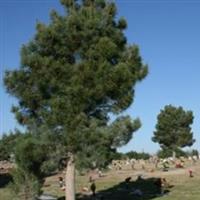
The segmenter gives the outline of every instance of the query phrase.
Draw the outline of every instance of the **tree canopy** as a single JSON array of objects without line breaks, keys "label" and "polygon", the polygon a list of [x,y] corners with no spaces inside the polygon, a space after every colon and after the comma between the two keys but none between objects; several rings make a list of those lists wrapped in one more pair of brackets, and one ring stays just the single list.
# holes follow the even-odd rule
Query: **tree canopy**
[{"label": "tree canopy", "polygon": [[[134,120],[127,116],[118,115],[123,111],[127,109],[133,102],[136,84],[144,79],[148,72],[147,67],[143,62],[137,45],[128,45],[123,31],[128,27],[125,18],[116,18],[117,11],[115,3],[103,0],[84,0],[80,1],[72,0],[60,0],[65,10],[65,14],[61,15],[54,10],[50,13],[50,22],[46,24],[38,22],[36,26],[36,32],[33,38],[28,43],[23,45],[21,49],[21,63],[18,69],[6,72],[4,82],[8,92],[18,99],[18,104],[14,106],[12,110],[20,124],[25,126],[30,133],[37,135],[42,132],[47,132],[58,137],[58,143],[68,152],[81,159],[104,163],[110,157],[110,153],[116,151],[116,148],[126,144],[132,137],[132,133],[138,129],[141,125],[139,119]],[[110,114],[115,115],[116,120],[110,122]]]},{"label": "tree canopy", "polygon": [[[79,2],[66,0],[62,0],[61,2],[66,10],[66,15],[60,15],[55,11],[51,11],[51,20],[49,24],[37,23],[35,35],[30,42],[22,46],[21,51],[21,63],[20,68],[12,71],[7,71],[4,80],[8,92],[19,100],[19,104],[13,107],[12,111],[14,112],[19,123],[25,126],[32,132],[37,132],[40,127],[45,126],[53,132],[51,133],[62,134],[63,138],[60,142],[63,142],[67,150],[73,152],[78,152],[82,151],[82,145],[88,142],[90,138],[96,142],[101,139],[106,141],[110,138],[110,146],[114,148],[129,141],[131,133],[140,126],[137,119],[136,122],[127,117],[118,118],[114,123],[109,126],[112,128],[117,127],[114,134],[105,130],[108,124],[109,118],[109,113],[117,114],[129,107],[131,105],[134,95],[134,87],[137,82],[142,80],[147,74],[147,66],[142,63],[142,59],[139,54],[139,48],[135,45],[127,45],[127,40],[122,31],[126,28],[126,21],[122,18],[116,21],[116,7],[114,3],[109,3],[105,1],[91,1],[91,0]],[[100,132],[96,127],[104,127]],[[91,142],[88,146],[95,143]],[[96,137],[96,134],[98,139],[92,139]]]},{"label": "tree canopy", "polygon": [[159,114],[157,118],[156,131],[155,129],[154,135],[152,139],[155,142],[159,143],[162,148],[164,149],[168,148],[174,150],[177,148],[182,148],[187,146],[191,146],[195,141],[193,138],[193,134],[191,126],[193,122],[193,115],[192,111],[186,111],[181,107],[177,107],[170,105],[168,105],[164,107],[164,108]]}]

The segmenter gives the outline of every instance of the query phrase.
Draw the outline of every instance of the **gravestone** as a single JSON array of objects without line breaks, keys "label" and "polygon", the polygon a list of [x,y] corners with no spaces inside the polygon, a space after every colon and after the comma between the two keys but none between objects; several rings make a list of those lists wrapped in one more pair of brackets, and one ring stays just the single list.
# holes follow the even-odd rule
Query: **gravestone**
[{"label": "gravestone", "polygon": [[58,200],[58,198],[54,196],[46,194],[43,194],[36,199],[38,200]]}]

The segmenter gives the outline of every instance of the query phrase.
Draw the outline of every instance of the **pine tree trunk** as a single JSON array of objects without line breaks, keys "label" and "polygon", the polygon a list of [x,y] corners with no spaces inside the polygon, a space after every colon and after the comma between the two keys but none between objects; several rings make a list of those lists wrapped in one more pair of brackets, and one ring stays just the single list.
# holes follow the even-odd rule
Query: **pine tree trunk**
[{"label": "pine tree trunk", "polygon": [[74,158],[73,154],[70,154],[69,157],[69,159],[67,163],[66,173],[65,182],[66,189],[65,192],[65,200],[75,200],[75,167]]}]

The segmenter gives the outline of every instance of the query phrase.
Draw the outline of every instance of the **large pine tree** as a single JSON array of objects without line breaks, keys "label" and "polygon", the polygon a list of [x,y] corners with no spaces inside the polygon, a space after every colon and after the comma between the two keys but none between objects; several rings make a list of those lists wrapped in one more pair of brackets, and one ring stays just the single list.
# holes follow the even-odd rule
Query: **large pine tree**
[{"label": "large pine tree", "polygon": [[[51,11],[51,20],[49,24],[38,23],[36,27],[36,34],[30,42],[22,46],[21,53],[21,64],[19,68],[15,70],[6,72],[4,81],[8,92],[19,100],[17,105],[12,108],[19,123],[23,125],[31,132],[36,134],[41,127],[46,127],[53,134],[59,134],[60,142],[65,148],[68,159],[66,171],[67,186],[66,195],[67,200],[75,200],[74,176],[75,168],[75,161],[86,158],[92,162],[92,160],[105,162],[116,148],[125,144],[132,138],[132,133],[140,127],[140,120],[132,120],[129,116],[117,117],[119,114],[130,106],[134,97],[134,88],[135,84],[143,79],[147,74],[147,66],[143,64],[142,59],[140,55],[138,46],[134,45],[128,45],[123,32],[127,25],[124,18],[116,19],[116,7],[114,3],[103,0],[84,0],[80,1],[70,0],[60,0],[66,10],[65,15],[60,15],[55,11]],[[116,120],[110,124],[109,120],[110,112],[116,116]]]}]

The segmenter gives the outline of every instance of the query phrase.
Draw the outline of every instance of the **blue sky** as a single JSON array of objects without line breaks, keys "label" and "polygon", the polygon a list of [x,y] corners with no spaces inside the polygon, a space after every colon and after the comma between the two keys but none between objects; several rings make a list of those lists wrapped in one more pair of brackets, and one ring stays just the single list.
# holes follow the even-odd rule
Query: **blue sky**
[{"label": "blue sky", "polygon": [[[160,147],[151,141],[158,113],[165,105],[170,104],[177,106],[182,106],[187,110],[193,110],[195,118],[193,125],[194,138],[198,141],[192,147],[200,150],[200,95],[199,91],[200,81],[200,28],[199,24],[200,14],[200,0],[116,0],[118,8],[118,15],[126,17],[128,24],[128,28],[125,33],[129,43],[135,43],[139,45],[144,62],[149,65],[149,74],[147,78],[137,85],[135,98],[133,104],[125,113],[129,114],[133,117],[139,117],[143,124],[139,131],[135,133],[133,139],[125,146],[120,151],[127,151],[132,150],[154,152]],[[10,112],[11,105],[14,103],[14,99],[8,95],[2,85],[3,72],[7,69],[13,69],[18,67],[20,59],[19,52],[21,45],[29,41],[34,34],[35,28],[36,20],[48,22],[50,9],[54,8],[62,12],[62,9],[57,0],[0,0],[0,67],[1,71],[0,94],[0,134],[14,129],[17,125],[13,115]]]}]

